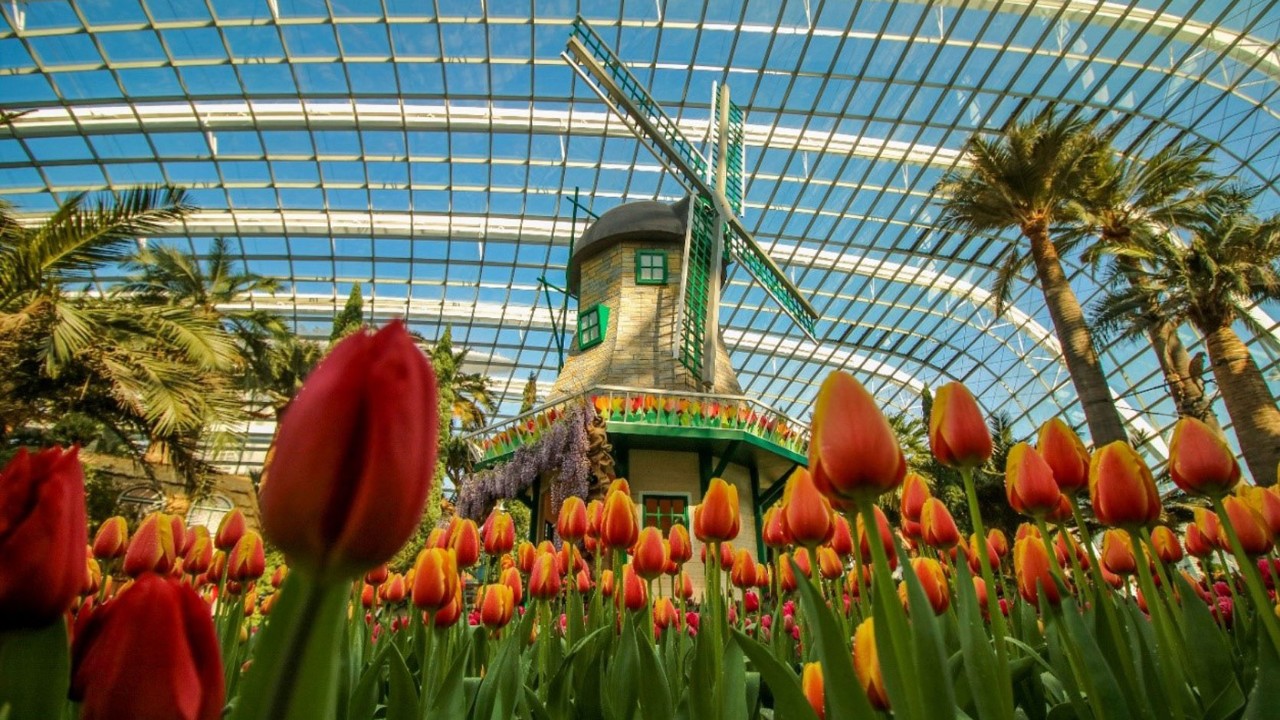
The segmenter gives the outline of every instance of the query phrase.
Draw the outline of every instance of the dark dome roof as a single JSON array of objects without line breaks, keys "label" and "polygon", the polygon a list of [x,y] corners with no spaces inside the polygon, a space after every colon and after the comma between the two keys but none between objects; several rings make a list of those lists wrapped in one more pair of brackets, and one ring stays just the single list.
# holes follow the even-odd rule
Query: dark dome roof
[{"label": "dark dome roof", "polygon": [[672,204],[653,201],[639,201],[622,204],[611,209],[600,216],[576,242],[568,269],[568,283],[570,292],[577,292],[579,281],[579,268],[581,263],[618,242],[629,240],[642,240],[654,242],[667,242],[683,245],[685,233],[685,222],[688,211],[688,198]]}]

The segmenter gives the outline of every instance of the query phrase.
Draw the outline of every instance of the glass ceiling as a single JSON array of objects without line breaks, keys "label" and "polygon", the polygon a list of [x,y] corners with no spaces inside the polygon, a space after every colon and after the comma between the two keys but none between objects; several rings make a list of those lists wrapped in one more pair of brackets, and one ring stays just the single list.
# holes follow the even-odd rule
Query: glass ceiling
[{"label": "glass ceiling", "polygon": [[[853,372],[890,408],[919,412],[921,388],[963,380],[988,408],[1009,414],[1019,438],[1060,412],[1079,428],[1084,422],[1038,290],[1024,281],[1015,287],[1012,311],[997,319],[988,302],[996,261],[1015,236],[960,236],[934,230],[940,210],[932,189],[975,131],[996,129],[1053,99],[1120,126],[1122,148],[1201,138],[1216,146],[1217,171],[1263,187],[1258,212],[1280,212],[1280,9],[1275,2],[1023,0],[796,2],[490,0],[3,0],[0,30],[0,107],[29,113],[0,130],[0,195],[31,215],[49,212],[67,194],[158,182],[186,186],[201,210],[164,240],[204,253],[215,236],[227,236],[252,270],[283,279],[283,290],[253,303],[287,313],[303,333],[323,336],[354,282],[361,283],[377,323],[403,315],[428,338],[450,324],[472,367],[493,376],[507,416],[517,409],[524,380],[534,372],[544,396],[558,372],[553,328],[563,326],[561,296],[541,289],[540,277],[562,287],[570,239],[586,226],[569,197],[598,214],[630,199],[674,200],[684,193],[560,58],[575,14],[584,15],[691,138],[705,138],[712,82],[727,82],[746,115],[746,225],[821,314],[815,346],[739,267],[731,270],[720,313],[725,340],[747,393],[804,420],[820,380],[834,367]],[[1150,350],[1145,344],[1112,344],[1102,349],[1112,388],[1132,429],[1152,438],[1143,451],[1159,463],[1175,413]],[[1245,334],[1275,393],[1280,391],[1277,351]],[[1072,284],[1086,303],[1099,295],[1094,272],[1071,259]],[[272,429],[255,425],[239,464],[258,463]],[[1280,308],[1263,306],[1256,313],[1274,335]]]}]

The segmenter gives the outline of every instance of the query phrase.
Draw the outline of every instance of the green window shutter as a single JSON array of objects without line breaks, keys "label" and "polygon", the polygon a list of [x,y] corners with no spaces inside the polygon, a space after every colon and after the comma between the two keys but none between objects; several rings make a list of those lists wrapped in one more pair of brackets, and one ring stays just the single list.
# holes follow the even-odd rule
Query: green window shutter
[{"label": "green window shutter", "polygon": [[578,319],[578,350],[585,350],[601,343],[607,332],[609,312],[608,307],[602,304],[597,304],[579,312]]},{"label": "green window shutter", "polygon": [[668,283],[668,273],[667,252],[660,250],[636,250],[635,255],[635,282],[640,285],[663,285]]}]

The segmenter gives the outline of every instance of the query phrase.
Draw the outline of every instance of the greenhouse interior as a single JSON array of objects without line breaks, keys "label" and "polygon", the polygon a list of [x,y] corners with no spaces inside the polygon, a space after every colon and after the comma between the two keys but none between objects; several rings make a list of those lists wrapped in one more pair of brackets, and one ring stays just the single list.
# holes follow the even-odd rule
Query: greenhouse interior
[{"label": "greenhouse interior", "polygon": [[232,720],[1014,718],[1255,720],[1280,717],[1280,9],[1276,0],[602,0],[2,0],[0,51],[0,719]]}]

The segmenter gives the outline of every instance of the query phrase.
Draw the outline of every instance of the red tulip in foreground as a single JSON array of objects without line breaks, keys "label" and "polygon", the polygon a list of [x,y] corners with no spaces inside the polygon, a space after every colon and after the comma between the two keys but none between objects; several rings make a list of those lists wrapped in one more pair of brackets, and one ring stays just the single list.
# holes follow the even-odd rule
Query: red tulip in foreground
[{"label": "red tulip in foreground", "polygon": [[100,525],[93,543],[93,556],[100,560],[116,559],[124,555],[128,545],[128,530],[125,518],[117,515],[107,519]]},{"label": "red tulip in foreground", "polygon": [[340,342],[309,377],[287,410],[279,429],[274,452],[265,469],[260,496],[263,527],[268,538],[285,552],[291,564],[334,577],[352,577],[390,558],[412,534],[421,517],[434,471],[438,435],[436,383],[432,368],[400,322],[393,322],[375,334],[357,333]]},{"label": "red tulip in foreground", "polygon": [[1037,518],[1043,518],[1051,513],[1057,508],[1062,494],[1055,480],[1054,472],[1036,449],[1024,442],[1017,444],[1009,451],[1005,474],[1007,498],[1010,506],[1020,513]]},{"label": "red tulip in foreground", "polygon": [[114,600],[96,610],[75,641],[71,697],[81,702],[82,720],[214,720],[220,717],[224,702],[224,685],[220,654],[208,606],[191,588],[151,573],[141,576]]},{"label": "red tulip in foreground", "polygon": [[802,676],[802,689],[806,699],[820,719],[825,719],[825,700],[822,668],[820,662],[811,662],[804,665]]},{"label": "red tulip in foreground", "polygon": [[33,454],[21,448],[0,474],[0,632],[21,628],[39,628],[58,620],[79,594],[84,582],[87,537],[83,474],[76,449],[65,450],[55,447]]},{"label": "red tulip in foreground", "polygon": [[828,376],[820,389],[815,403],[809,451],[809,469],[816,485],[837,507],[851,507],[859,496],[873,497],[899,486],[906,473],[906,462],[894,432],[880,410],[873,396],[854,378],[844,373],[836,372]]}]

